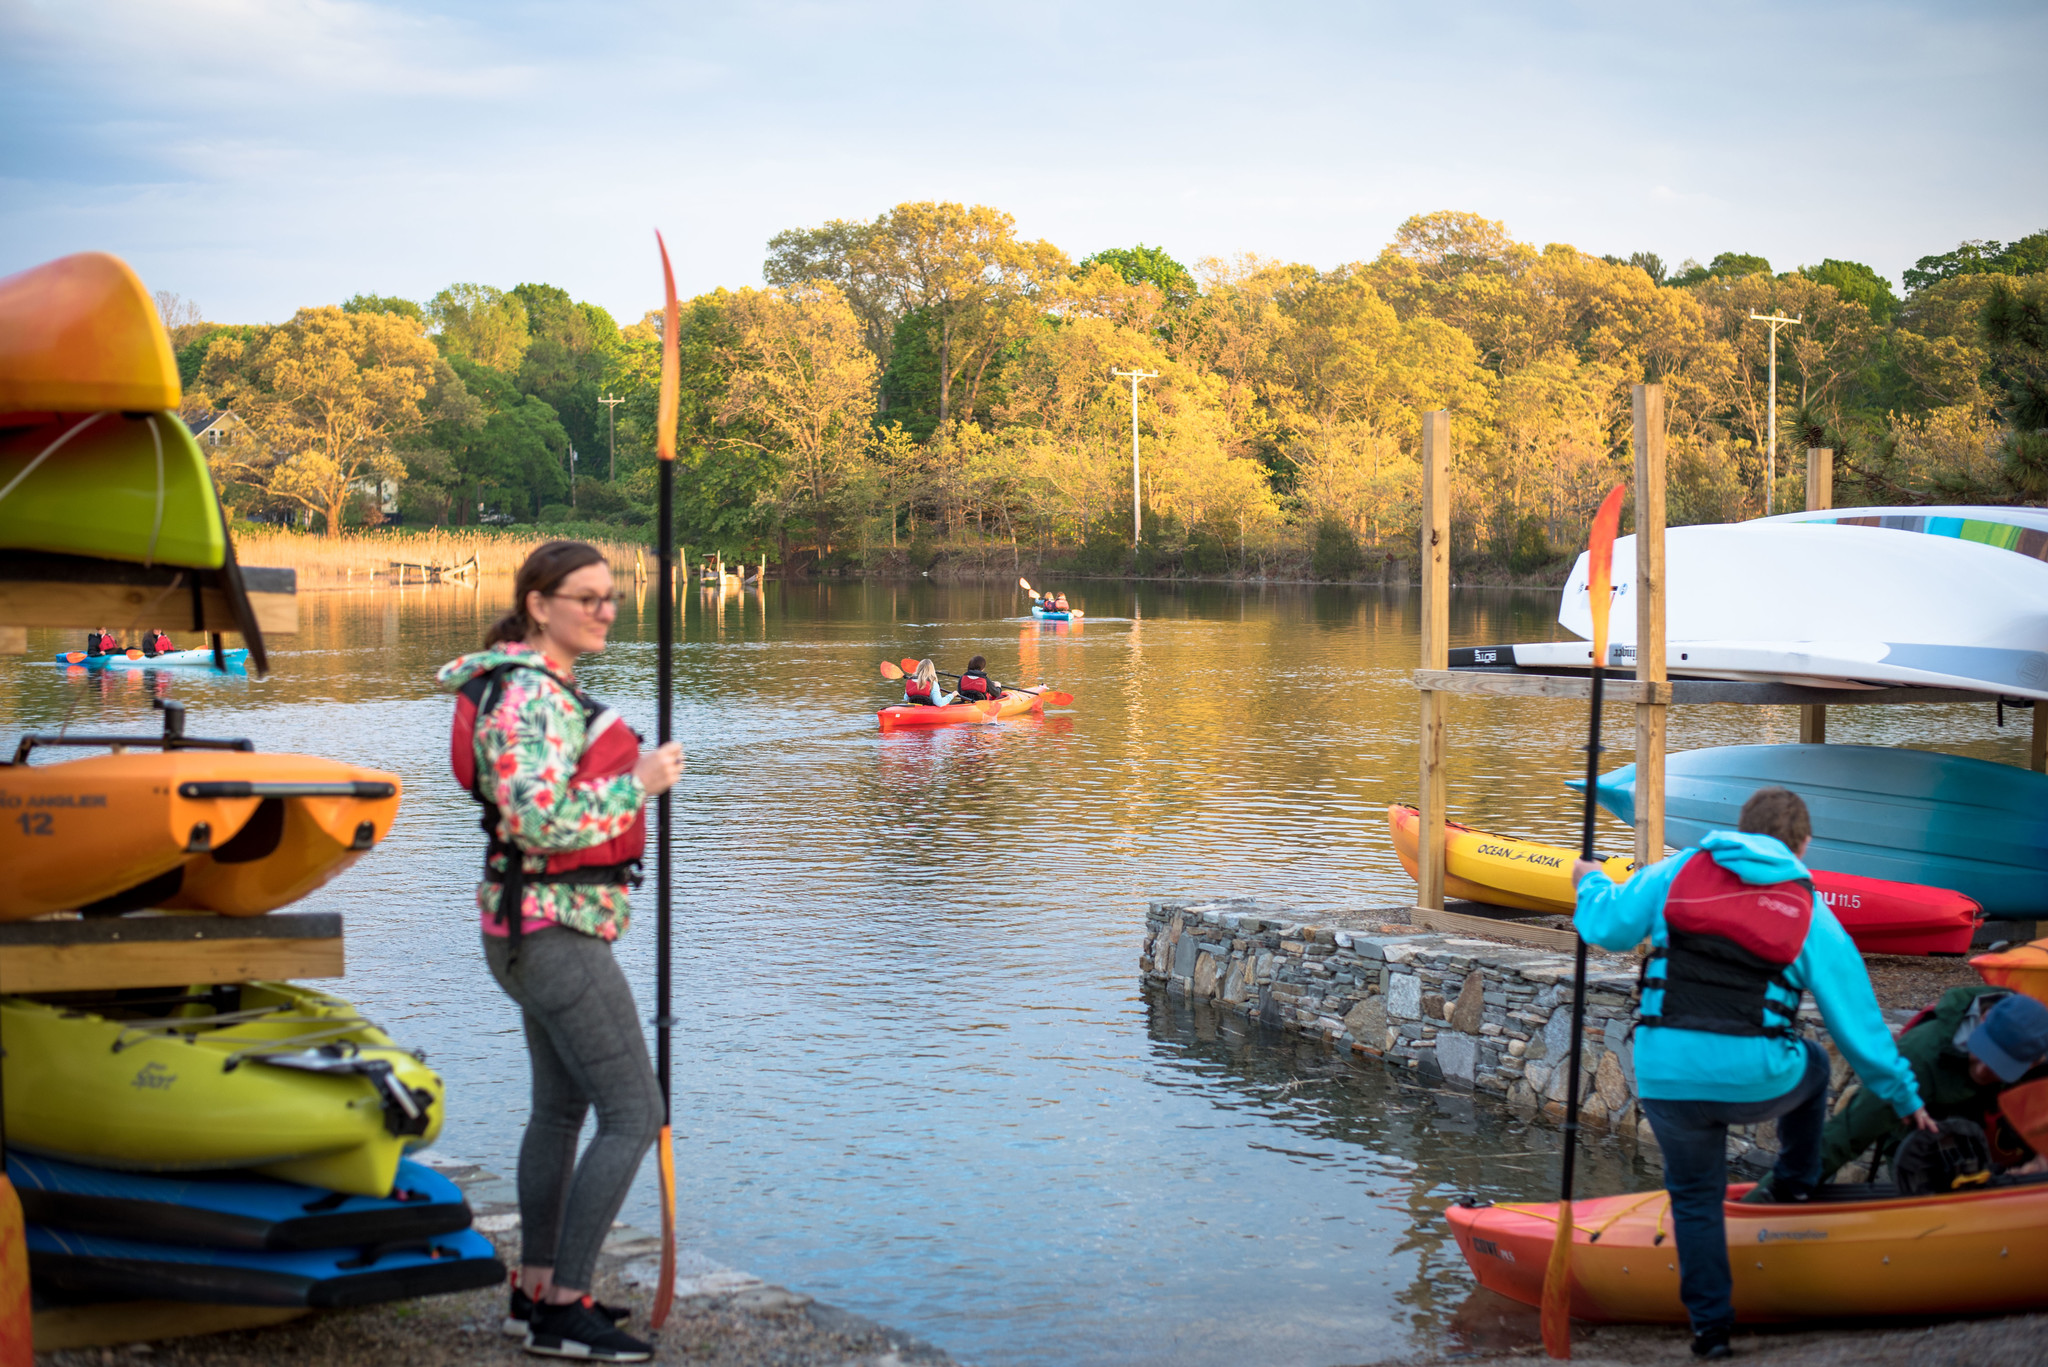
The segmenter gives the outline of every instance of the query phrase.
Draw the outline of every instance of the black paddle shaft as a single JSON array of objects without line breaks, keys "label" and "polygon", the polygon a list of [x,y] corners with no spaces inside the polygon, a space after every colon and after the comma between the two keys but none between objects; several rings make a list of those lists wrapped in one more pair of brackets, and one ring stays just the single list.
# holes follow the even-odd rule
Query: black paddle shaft
[{"label": "black paddle shaft", "polygon": [[[1587,972],[1587,948],[1584,939],[1575,935],[1574,968],[1569,1057],[1567,1063],[1567,1090],[1561,1189],[1561,1200],[1570,1201],[1574,1198],[1576,1148],[1579,1123],[1584,1014]],[[1595,661],[1591,675],[1591,705],[1587,751],[1587,773],[1581,849],[1581,859],[1591,862],[1594,857],[1594,833],[1604,681],[1602,662]]]},{"label": "black paddle shaft", "polygon": [[[671,985],[672,789],[662,792],[657,799],[656,857],[657,861],[657,1069],[662,1096],[664,1125],[671,1123]],[[658,553],[657,557],[658,647],[657,670],[657,745],[667,745],[672,738],[672,711],[675,602],[673,537],[674,459],[659,460]]]}]

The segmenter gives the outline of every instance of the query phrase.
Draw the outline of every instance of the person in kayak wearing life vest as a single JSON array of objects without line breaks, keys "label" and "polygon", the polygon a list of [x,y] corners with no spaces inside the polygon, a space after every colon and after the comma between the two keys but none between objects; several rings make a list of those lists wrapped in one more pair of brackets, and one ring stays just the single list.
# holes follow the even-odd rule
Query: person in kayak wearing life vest
[{"label": "person in kayak wearing life vest", "polygon": [[904,686],[906,704],[944,706],[956,700],[955,696],[945,691],[939,684],[935,664],[930,658],[919,661],[914,673],[906,678]]},{"label": "person in kayak wearing life vest", "polygon": [[[2025,1139],[2000,1123],[1999,1098],[2009,1088],[2034,1079],[2048,1061],[2048,1005],[1998,986],[1966,985],[1947,990],[1930,1012],[1899,1035],[1898,1048],[1911,1066],[1928,1113],[1936,1120],[1961,1119],[1981,1124],[1992,1139],[1993,1155],[2006,1171],[2026,1175],[2048,1170],[2048,1157],[2037,1155]],[[1870,1089],[1859,1089],[1829,1118],[1822,1132],[1820,1171],[1831,1178],[1845,1163],[1874,1147],[1873,1173],[1891,1159],[1903,1134],[1890,1107]],[[1774,1199],[1768,1179],[1743,1198],[1748,1203]]]},{"label": "person in kayak wearing life vest", "polygon": [[88,658],[102,658],[109,654],[123,653],[118,638],[114,634],[102,631],[92,631],[87,634],[86,654]]},{"label": "person in kayak wearing life vest", "polygon": [[1652,952],[1643,965],[1633,1055],[1638,1097],[1662,1150],[1683,1301],[1693,1330],[1692,1352],[1699,1358],[1729,1357],[1734,1315],[1725,1223],[1727,1127],[1776,1120],[1780,1154],[1771,1179],[1780,1201],[1804,1200],[1820,1180],[1820,1141],[1827,1110],[1828,1057],[1795,1029],[1802,994],[1812,992],[1829,1032],[1864,1084],[1898,1117],[1933,1130],[1910,1065],[1894,1045],[1858,949],[1814,889],[1802,859],[1812,832],[1804,801],[1784,788],[1765,788],[1751,795],[1740,813],[1739,832],[1712,831],[1698,843],[1615,884],[1592,861],[1574,861],[1576,931],[1589,943],[1619,953],[1649,940]]},{"label": "person in kayak wearing life vest", "polygon": [[975,655],[970,660],[965,670],[958,678],[958,696],[961,701],[981,701],[1003,697],[1003,685],[987,676],[985,656]]},{"label": "person in kayak wearing life vest", "polygon": [[1066,596],[1063,592],[1057,595],[1055,610],[1059,612],[1070,612],[1070,607]]},{"label": "person in kayak wearing life vest", "polygon": [[170,637],[160,630],[152,630],[144,633],[141,647],[145,656],[151,658],[173,652],[176,648]]},{"label": "person in kayak wearing life vest", "polygon": [[[532,1103],[518,1162],[523,1251],[504,1325],[533,1354],[609,1362],[647,1362],[652,1347],[618,1327],[625,1315],[590,1296],[598,1252],[662,1123],[662,1100],[631,991],[610,947],[630,923],[630,895],[646,840],[644,803],[674,785],[682,765],[682,747],[673,743],[648,752],[618,714],[582,693],[574,671],[578,656],[603,650],[618,607],[612,575],[601,553],[585,543],[555,540],[534,549],[515,576],[513,609],[490,628],[482,649],[443,666],[438,681],[458,694],[450,756],[457,779],[481,805],[489,849],[477,895],[485,960],[498,985],[520,1008],[531,1073]],[[578,1159],[578,1137],[592,1108],[597,1116],[596,1136]]]}]

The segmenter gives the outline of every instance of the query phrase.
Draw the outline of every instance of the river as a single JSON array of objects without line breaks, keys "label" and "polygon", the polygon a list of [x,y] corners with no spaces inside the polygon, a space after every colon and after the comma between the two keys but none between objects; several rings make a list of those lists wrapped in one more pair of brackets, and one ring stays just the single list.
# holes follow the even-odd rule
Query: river
[{"label": "river", "polygon": [[[1556,1185],[1555,1134],[1467,1096],[1437,1091],[1142,990],[1136,968],[1147,899],[1245,893],[1319,910],[1402,904],[1414,891],[1390,851],[1382,810],[1413,795],[1417,599],[1405,590],[1066,585],[1090,615],[1078,628],[1018,621],[1022,595],[996,586],[781,583],[741,598],[688,591],[676,662],[676,729],[689,761],[678,795],[676,1119],[682,1230],[705,1255],[927,1337],[975,1364],[1354,1363],[1464,1341],[1473,1286],[1436,1212],[1456,1193],[1548,1198]],[[164,690],[189,706],[191,731],[388,767],[407,785],[399,820],[383,846],[303,906],[347,915],[349,976],[333,985],[428,1055],[450,1083],[444,1150],[512,1172],[526,1093],[517,1019],[480,964],[471,896],[480,850],[474,806],[447,775],[448,700],[431,683],[437,665],[474,645],[510,590],[499,585],[302,595],[302,631],[278,642],[270,679],[134,672],[92,678],[33,663],[76,641],[40,630],[0,680],[0,729],[156,729],[147,697]],[[1583,707],[1567,702],[1459,701],[1451,724],[1452,810],[1467,822],[1571,844],[1577,815],[1561,781],[1582,765]],[[956,670],[975,652],[1005,681],[1054,683],[1077,697],[1065,714],[992,726],[878,734],[873,711],[894,697],[877,662],[925,654]],[[2024,764],[2025,716],[1999,732],[1988,705],[1836,710],[1830,740],[1912,744]],[[583,669],[585,685],[653,732],[652,593],[626,605],[611,648]],[[1557,638],[1554,594],[1472,589],[1453,595],[1457,644]],[[1672,747],[1798,738],[1792,708],[1677,710]],[[1580,1171],[1582,1196],[1643,1186],[1652,1175],[1612,1141],[1595,1140]],[[619,952],[652,1015],[652,891]],[[651,1163],[624,1219],[656,1223]],[[1627,762],[1632,729],[1617,708],[1609,760]],[[1607,823],[1609,853],[1626,849],[1627,831]]]}]

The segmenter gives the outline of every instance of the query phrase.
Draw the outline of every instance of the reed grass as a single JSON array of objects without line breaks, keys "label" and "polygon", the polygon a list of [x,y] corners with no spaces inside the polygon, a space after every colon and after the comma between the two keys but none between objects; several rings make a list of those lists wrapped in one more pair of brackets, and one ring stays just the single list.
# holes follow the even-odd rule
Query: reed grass
[{"label": "reed grass", "polygon": [[[479,575],[511,577],[534,547],[564,534],[574,536],[574,529],[442,529],[347,533],[336,538],[281,529],[237,527],[234,538],[237,560],[246,565],[295,569],[300,590],[395,585],[400,581],[392,562],[453,567],[476,557]],[[617,578],[630,581],[637,571],[651,576],[655,570],[643,544],[585,535],[610,560]],[[421,572],[410,568],[406,573],[407,584],[421,583]]]}]

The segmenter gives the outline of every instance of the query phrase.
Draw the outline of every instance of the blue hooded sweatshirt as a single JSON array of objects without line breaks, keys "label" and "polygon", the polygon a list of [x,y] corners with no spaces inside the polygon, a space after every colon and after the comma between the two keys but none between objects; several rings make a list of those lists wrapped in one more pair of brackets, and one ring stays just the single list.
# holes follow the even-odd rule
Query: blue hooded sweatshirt
[{"label": "blue hooded sweatshirt", "polygon": [[[1795,961],[1783,975],[1795,990],[1788,994],[1773,984],[1768,995],[1796,1010],[1802,991],[1811,993],[1836,1044],[1867,1088],[1885,1100],[1903,1119],[1923,1105],[1911,1067],[1899,1053],[1877,1003],[1861,954],[1825,903],[1816,894],[1808,935]],[[1712,1100],[1734,1103],[1767,1101],[1791,1091],[1807,1067],[1804,1043],[1796,1037],[1740,1036],[1640,1024],[1633,1045],[1638,1094],[1650,1100]],[[1619,885],[1596,873],[1578,883],[1575,928],[1590,943],[1614,952],[1627,951],[1648,938],[1660,950],[1669,942],[1663,907],[1670,886],[1684,865],[1700,850],[1748,884],[1770,884],[1811,877],[1807,869],[1782,842],[1769,835],[1713,831],[1699,844],[1641,870]],[[1660,1014],[1666,960],[1653,960],[1642,993],[1642,1011],[1650,1016]]]}]

